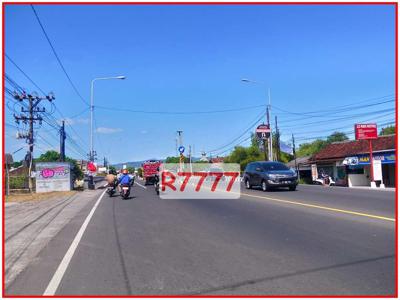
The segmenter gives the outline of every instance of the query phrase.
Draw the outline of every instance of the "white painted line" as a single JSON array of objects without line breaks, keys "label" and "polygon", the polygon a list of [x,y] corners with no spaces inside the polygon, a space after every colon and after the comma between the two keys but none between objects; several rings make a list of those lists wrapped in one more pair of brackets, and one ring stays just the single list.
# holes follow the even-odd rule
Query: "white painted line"
[{"label": "white painted line", "polygon": [[145,189],[147,189],[147,187],[143,185],[138,183],[136,180],[135,183],[136,184],[141,187]]},{"label": "white painted line", "polygon": [[47,287],[43,295],[46,296],[53,296],[55,293],[75,252],[80,241],[94,213],[106,191],[104,191],[98,199],[88,215],[85,220],[75,237],[66,253],[57,269]]}]

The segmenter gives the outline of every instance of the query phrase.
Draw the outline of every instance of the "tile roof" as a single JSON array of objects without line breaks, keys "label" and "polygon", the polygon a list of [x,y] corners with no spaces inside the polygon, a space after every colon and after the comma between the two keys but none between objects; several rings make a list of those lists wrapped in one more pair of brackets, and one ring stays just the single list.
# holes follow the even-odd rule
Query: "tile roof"
[{"label": "tile roof", "polygon": [[[310,160],[312,161],[327,160],[337,158],[342,158],[358,154],[367,153],[369,152],[369,142],[366,140],[360,140],[358,141],[349,141],[333,143],[328,145],[313,156]],[[372,141],[372,147],[374,152],[387,150],[391,150],[395,149],[395,143],[396,135],[388,135],[386,136],[379,136],[378,139]]]}]

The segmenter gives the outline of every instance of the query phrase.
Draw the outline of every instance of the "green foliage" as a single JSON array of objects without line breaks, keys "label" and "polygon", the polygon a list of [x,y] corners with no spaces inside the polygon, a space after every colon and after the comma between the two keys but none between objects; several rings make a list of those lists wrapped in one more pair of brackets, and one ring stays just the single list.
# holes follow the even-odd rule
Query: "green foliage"
[{"label": "green foliage", "polygon": [[[60,160],[60,155],[57,151],[51,150],[43,154],[38,158],[33,161],[38,162],[56,162]],[[82,179],[84,175],[82,171],[79,167],[76,160],[72,159],[73,158],[66,157],[64,161],[72,163],[71,164],[71,171],[74,178],[75,179]]]},{"label": "green foliage", "polygon": [[9,182],[10,189],[23,189],[28,187],[29,186],[28,181],[28,177],[26,176],[11,176],[9,177],[10,183]]},{"label": "green foliage", "polygon": [[298,157],[301,157],[310,155],[314,155],[326,146],[334,142],[344,141],[349,139],[345,133],[339,132],[335,132],[328,136],[326,140],[318,139],[310,143],[307,143],[301,144],[296,152]]},{"label": "green foliage", "polygon": [[280,154],[280,161],[284,163],[288,163],[290,161],[294,159],[294,156],[292,155],[281,151]]},{"label": "green foliage", "polygon": [[300,178],[299,181],[300,184],[312,184],[312,179],[310,178]]},{"label": "green foliage", "polygon": [[396,130],[395,126],[393,125],[386,127],[381,129],[381,130],[379,134],[380,136],[384,135],[395,134]]},{"label": "green foliage", "polygon": [[50,150],[40,156],[39,158],[35,159],[35,162],[56,162],[60,160],[60,155],[57,151],[51,150]]},{"label": "green foliage", "polygon": [[143,177],[143,168],[139,167],[137,171],[138,171],[138,175],[139,177]]},{"label": "green foliage", "polygon": [[327,141],[321,140],[322,139],[318,139],[310,143],[305,143],[300,145],[298,150],[296,151],[297,157],[301,157],[305,156],[312,155],[318,152],[328,144]]},{"label": "green foliage", "polygon": [[21,161],[19,162],[13,162],[13,164],[11,165],[14,169],[15,168],[22,166],[23,162]]},{"label": "green foliage", "polygon": [[109,172],[112,174],[117,174],[116,168],[113,166],[109,166]]},{"label": "green foliage", "polygon": [[127,169],[128,173],[133,174],[134,174],[135,170],[135,168],[133,167],[129,167],[131,166],[127,167]]},{"label": "green foliage", "polygon": [[[165,161],[165,163],[179,163],[180,161],[180,157],[167,157]],[[189,163],[189,158],[187,157],[185,157],[184,160],[185,163]]]},{"label": "green foliage", "polygon": [[330,144],[330,143],[344,141],[349,140],[349,139],[345,133],[339,132],[335,132],[328,136],[327,139],[327,143]]},{"label": "green foliage", "polygon": [[229,156],[224,160],[225,162],[230,163],[236,163],[240,164],[240,166],[241,170],[245,170],[244,169],[249,162],[260,160],[263,160],[263,155],[257,146],[252,143],[251,147],[236,146]]}]

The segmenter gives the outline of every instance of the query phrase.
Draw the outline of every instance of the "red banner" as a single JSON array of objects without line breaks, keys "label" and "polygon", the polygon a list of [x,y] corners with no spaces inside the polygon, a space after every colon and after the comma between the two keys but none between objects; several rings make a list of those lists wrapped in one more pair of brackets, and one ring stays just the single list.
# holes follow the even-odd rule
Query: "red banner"
[{"label": "red banner", "polygon": [[87,167],[87,169],[91,172],[95,172],[97,169],[94,163],[92,162],[88,162]]}]

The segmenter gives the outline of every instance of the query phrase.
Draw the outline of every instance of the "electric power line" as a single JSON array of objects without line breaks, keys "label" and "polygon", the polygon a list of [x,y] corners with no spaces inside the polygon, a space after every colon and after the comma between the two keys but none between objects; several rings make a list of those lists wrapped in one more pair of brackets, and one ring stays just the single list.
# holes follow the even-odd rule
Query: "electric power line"
[{"label": "electric power line", "polygon": [[79,92],[71,79],[70,75],[69,75],[61,61],[46,31],[40,19],[38,14],[35,9],[33,5],[31,3],[31,7],[42,30],[53,52],[53,53],[57,60],[60,66],[68,80],[75,92],[85,105],[90,106],[89,104],[82,96]]}]

